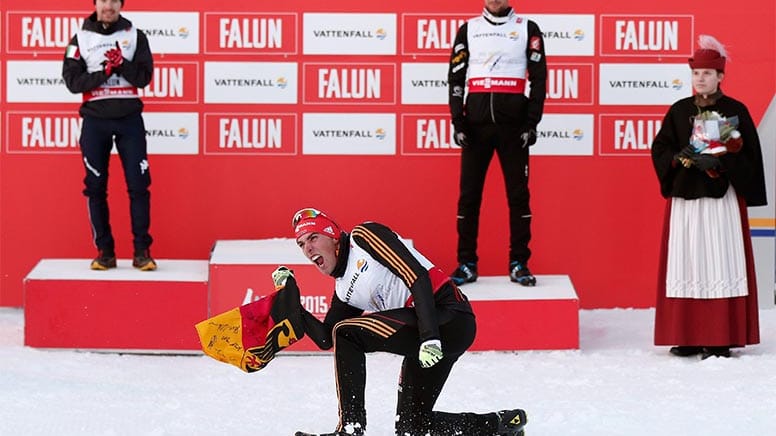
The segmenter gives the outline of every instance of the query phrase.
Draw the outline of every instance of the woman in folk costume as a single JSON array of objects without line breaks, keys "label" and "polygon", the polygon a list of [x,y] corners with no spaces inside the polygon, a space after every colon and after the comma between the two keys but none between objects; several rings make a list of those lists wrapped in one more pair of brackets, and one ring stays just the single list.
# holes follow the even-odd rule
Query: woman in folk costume
[{"label": "woman in folk costume", "polygon": [[700,35],[698,48],[689,60],[694,95],[675,102],[669,109],[650,151],[662,194],[667,200],[661,246],[655,321],[655,345],[671,345],[670,353],[678,356],[729,357],[731,348],[759,343],[757,290],[747,210],[747,206],[761,206],[767,204],[761,147],[756,128],[747,108],[744,104],[724,94],[721,89],[727,56],[724,46],[711,36]]}]

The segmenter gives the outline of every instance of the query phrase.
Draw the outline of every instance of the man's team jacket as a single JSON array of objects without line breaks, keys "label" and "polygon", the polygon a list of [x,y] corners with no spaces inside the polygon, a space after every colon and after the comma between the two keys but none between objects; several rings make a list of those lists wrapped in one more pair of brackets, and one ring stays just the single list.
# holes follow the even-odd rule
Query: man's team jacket
[{"label": "man's team jacket", "polygon": [[[143,111],[143,104],[139,97],[138,89],[147,86],[151,81],[153,70],[153,60],[147,38],[143,32],[133,26],[130,21],[120,16],[118,20],[106,29],[97,21],[95,12],[85,20],[82,27],[72,38],[67,48],[63,65],[62,75],[68,90],[73,93],[82,93],[84,98],[79,113],[83,116],[89,116],[108,119],[115,119]],[[122,66],[109,77],[104,73],[105,52],[118,46],[121,50],[124,60]]]},{"label": "man's team jacket", "polygon": [[[337,322],[369,313],[401,308],[414,308],[418,319],[419,341],[439,337],[436,310],[438,306],[449,306],[454,310],[468,313],[472,312],[467,299],[450,281],[448,276],[386,226],[371,221],[357,226],[349,234],[342,233],[337,263],[331,275],[335,278],[335,290],[331,306],[324,319],[325,335],[318,332],[307,332],[322,349],[330,347],[331,331]],[[311,321],[312,315],[305,311],[304,315]],[[306,322],[308,326],[320,323]]]},{"label": "man's team jacket", "polygon": [[[482,15],[469,20],[458,29],[451,55],[448,75],[449,103],[453,123],[459,132],[478,124],[502,124],[535,129],[542,116],[546,90],[547,71],[542,33],[536,23],[518,15],[510,8],[504,16],[497,17],[484,10]],[[526,97],[527,80],[530,84],[530,97]]]}]

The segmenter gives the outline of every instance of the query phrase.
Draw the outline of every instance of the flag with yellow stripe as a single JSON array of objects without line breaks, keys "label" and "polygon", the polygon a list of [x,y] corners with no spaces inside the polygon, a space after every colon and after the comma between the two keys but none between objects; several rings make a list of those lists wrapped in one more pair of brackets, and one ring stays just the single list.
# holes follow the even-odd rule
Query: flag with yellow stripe
[{"label": "flag with yellow stripe", "polygon": [[293,277],[289,277],[284,287],[254,302],[243,305],[200,322],[196,327],[204,353],[215,359],[235,366],[248,373],[257,371],[265,367],[279,351],[293,344],[304,337],[299,290]]}]

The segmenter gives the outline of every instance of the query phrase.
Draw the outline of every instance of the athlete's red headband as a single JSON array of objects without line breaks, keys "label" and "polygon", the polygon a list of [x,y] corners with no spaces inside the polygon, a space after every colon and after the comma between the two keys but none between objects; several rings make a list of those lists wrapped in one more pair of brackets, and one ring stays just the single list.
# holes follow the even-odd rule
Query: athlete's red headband
[{"label": "athlete's red headband", "polygon": [[315,232],[337,239],[340,237],[341,230],[337,224],[322,212],[312,208],[306,208],[300,210],[294,214],[292,221],[292,225],[294,229],[295,239],[308,233]]}]

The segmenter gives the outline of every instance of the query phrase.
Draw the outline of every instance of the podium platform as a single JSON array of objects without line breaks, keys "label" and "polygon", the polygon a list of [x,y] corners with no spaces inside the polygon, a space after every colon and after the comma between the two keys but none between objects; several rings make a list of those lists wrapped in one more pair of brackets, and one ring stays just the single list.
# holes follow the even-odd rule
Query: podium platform
[{"label": "podium platform", "polygon": [[[481,277],[475,282],[460,287],[470,300],[477,317],[477,335],[471,349],[477,351],[495,350],[564,349],[577,349],[579,345],[579,332],[578,319],[579,301],[570,278],[564,275],[538,275],[536,287],[524,287],[510,281],[508,276]],[[334,288],[333,279],[323,275],[304,257],[293,239],[280,238],[264,240],[221,240],[216,242],[210,259],[210,317],[273,292],[271,274],[278,265],[285,265],[294,270],[306,309],[321,319],[325,316]],[[307,337],[292,347],[288,351],[319,351]]]},{"label": "podium platform", "polygon": [[[148,272],[134,270],[129,259],[119,259],[118,268],[105,271],[89,270],[90,259],[42,259],[24,279],[25,345],[42,348],[61,348],[106,351],[165,353],[200,353],[201,349],[194,325],[203,320],[274,292],[271,274],[279,265],[285,265],[294,270],[300,288],[302,305],[321,320],[329,309],[334,287],[333,278],[323,275],[304,257],[292,238],[258,240],[221,240],[216,242],[209,260],[179,260],[159,259],[159,270]],[[509,281],[507,276],[480,277],[477,281],[460,287],[470,300],[477,318],[477,333],[471,351],[490,351],[573,349],[579,348],[578,299],[570,278],[564,275],[538,275],[536,287],[523,287]],[[319,352],[312,341],[305,337],[286,352]]]},{"label": "podium platform", "polygon": [[579,349],[579,301],[569,276],[563,275],[537,275],[537,285],[533,287],[524,287],[510,281],[508,276],[480,276],[476,282],[461,286],[461,290],[469,298],[477,318],[477,334],[470,350],[474,351],[497,350],[532,350]]},{"label": "podium platform", "polygon": [[131,266],[131,259],[119,259],[117,268],[104,271],[89,270],[91,259],[42,259],[24,279],[25,345],[42,348],[62,348],[105,351],[172,353],[190,353],[200,350],[198,337],[193,325],[207,317],[207,287],[208,277],[207,260],[176,260],[158,259],[159,269],[149,272],[138,271]]}]

